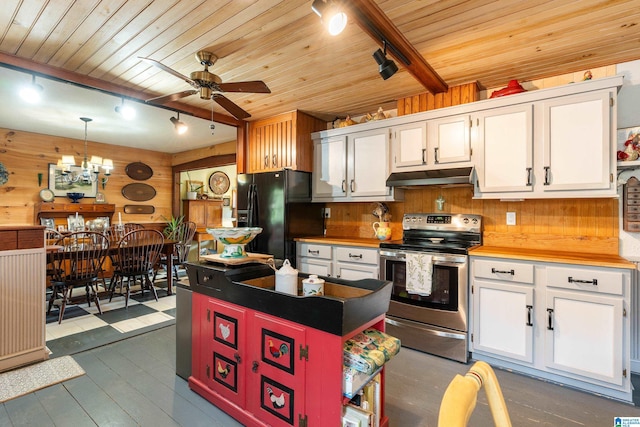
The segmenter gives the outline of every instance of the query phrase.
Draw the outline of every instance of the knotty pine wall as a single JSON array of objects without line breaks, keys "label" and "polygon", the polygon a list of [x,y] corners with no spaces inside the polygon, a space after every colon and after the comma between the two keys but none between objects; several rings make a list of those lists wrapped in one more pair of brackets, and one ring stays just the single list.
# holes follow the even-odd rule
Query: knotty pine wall
[{"label": "knotty pine wall", "polygon": [[[504,202],[497,200],[474,200],[471,186],[450,188],[420,187],[405,189],[403,202],[388,203],[391,215],[392,240],[402,238],[401,220],[404,213],[421,212],[436,212],[435,200],[440,194],[446,199],[443,212],[478,214],[484,217],[484,245],[545,250],[572,251],[617,255],[619,251],[618,199],[560,199],[525,200],[520,202]],[[327,236],[332,237],[348,236],[368,238],[375,238],[372,225],[378,219],[372,215],[375,203],[328,203],[327,207],[331,208],[331,218],[326,222]],[[436,95],[427,93],[397,100],[398,116],[484,99],[490,96],[494,89],[480,90],[474,82],[468,84],[450,88],[447,93]],[[581,81],[585,71],[522,83],[526,90],[532,90],[567,84],[574,81]],[[616,75],[615,65],[591,70],[594,78]],[[506,226],[506,215],[507,211],[516,213],[516,226]]]},{"label": "knotty pine wall", "polygon": [[[105,193],[107,203],[116,204],[115,219],[120,211],[123,221],[144,223],[149,222],[166,222],[162,217],[171,218],[171,170],[172,156],[168,154],[88,141],[88,156],[95,155],[113,159],[114,168],[104,190],[99,186],[99,190]],[[62,154],[73,154],[79,163],[84,155],[84,141],[80,140],[26,132],[0,128],[2,136],[0,143],[0,159],[10,174],[8,183],[0,187],[0,224],[34,224],[34,204],[40,200],[39,191],[48,186],[48,163],[56,163]],[[156,196],[148,202],[135,202],[127,200],[120,192],[125,185],[134,182],[143,182],[152,186],[156,191]],[[153,169],[153,176],[145,181],[136,181],[128,177],[125,172],[126,165],[138,161],[145,163]],[[125,204],[150,204],[155,206],[155,213],[150,215],[132,214],[124,214],[123,209]],[[67,197],[57,197],[54,202],[63,203],[71,202]],[[42,185],[38,187],[38,173],[42,173]],[[80,203],[93,203],[95,199],[82,199]]]}]

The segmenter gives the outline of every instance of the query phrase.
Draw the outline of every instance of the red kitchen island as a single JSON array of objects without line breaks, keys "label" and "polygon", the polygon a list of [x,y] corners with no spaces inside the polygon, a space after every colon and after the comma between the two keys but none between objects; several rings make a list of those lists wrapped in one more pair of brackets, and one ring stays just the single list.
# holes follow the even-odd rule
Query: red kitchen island
[{"label": "red kitchen island", "polygon": [[[342,426],[344,407],[350,399],[343,395],[343,346],[345,341],[367,328],[374,328],[383,331],[392,283],[372,279],[349,281],[332,278],[325,285],[325,296],[303,297],[276,292],[273,270],[261,265],[231,268],[203,263],[186,263],[193,294],[192,319],[192,374],[188,380],[190,388],[246,426],[290,426],[309,427]],[[380,392],[379,406],[371,416],[375,424],[384,427],[390,423],[384,413],[384,367],[380,372],[379,388]],[[307,275],[300,274],[299,281]]]}]

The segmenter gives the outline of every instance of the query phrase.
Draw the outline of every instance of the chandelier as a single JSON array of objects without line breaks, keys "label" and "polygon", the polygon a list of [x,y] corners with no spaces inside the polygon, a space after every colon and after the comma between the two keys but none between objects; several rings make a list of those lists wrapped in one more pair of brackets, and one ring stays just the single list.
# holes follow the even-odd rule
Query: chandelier
[{"label": "chandelier", "polygon": [[75,159],[73,155],[63,155],[57,164],[57,168],[61,170],[61,180],[65,183],[74,183],[80,181],[86,183],[92,183],[98,181],[101,166],[104,170],[105,177],[102,178],[102,187],[106,184],[113,168],[113,163],[111,159],[102,159],[102,157],[94,156],[89,160],[87,152],[87,124],[93,119],[85,117],[79,117],[85,123],[84,148],[84,157],[82,162],[80,171],[74,171],[71,167],[75,165]]}]

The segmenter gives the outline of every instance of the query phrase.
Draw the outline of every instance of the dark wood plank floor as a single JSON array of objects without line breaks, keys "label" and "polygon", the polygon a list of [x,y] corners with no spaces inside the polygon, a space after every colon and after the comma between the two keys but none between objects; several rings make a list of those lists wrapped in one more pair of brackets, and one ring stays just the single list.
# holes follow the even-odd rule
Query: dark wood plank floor
[{"label": "dark wood plank floor", "polygon": [[[153,426],[241,426],[232,419],[189,389],[186,381],[175,375],[175,326],[169,326],[105,346],[75,354],[74,359],[86,370],[86,375],[7,402],[0,406],[0,426]],[[583,426],[592,427],[613,426],[613,418],[617,416],[640,417],[640,408],[506,371],[496,370],[514,426],[531,427],[558,426]],[[455,374],[464,374],[470,366],[404,348],[387,365],[386,409],[392,427],[436,426],[440,401],[446,387]],[[469,425],[479,427],[494,426],[482,391]]]}]

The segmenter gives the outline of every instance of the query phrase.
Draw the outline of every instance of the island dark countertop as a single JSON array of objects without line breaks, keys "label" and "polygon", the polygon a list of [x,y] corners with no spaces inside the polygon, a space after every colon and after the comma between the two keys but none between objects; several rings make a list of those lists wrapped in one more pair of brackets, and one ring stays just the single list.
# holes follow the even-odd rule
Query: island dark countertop
[{"label": "island dark countertop", "polygon": [[[231,268],[220,265],[200,262],[188,262],[186,266],[192,291],[242,306],[336,335],[343,336],[371,320],[387,312],[391,293],[392,282],[370,279],[351,281],[325,277],[325,296],[315,296],[311,297],[297,296],[275,291],[275,273],[269,266],[259,264],[247,265],[240,268]],[[299,281],[309,276],[300,272]]]}]

